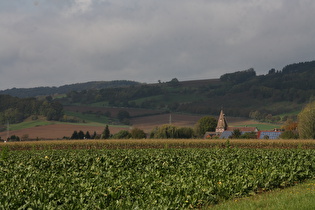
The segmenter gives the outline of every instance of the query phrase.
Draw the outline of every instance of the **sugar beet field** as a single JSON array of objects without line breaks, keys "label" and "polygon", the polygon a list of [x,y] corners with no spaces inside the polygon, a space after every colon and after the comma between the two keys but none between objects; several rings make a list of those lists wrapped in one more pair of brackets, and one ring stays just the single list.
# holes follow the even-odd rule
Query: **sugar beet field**
[{"label": "sugar beet field", "polygon": [[147,140],[137,141],[63,141],[18,143],[0,144],[1,151],[0,162],[0,205],[2,209],[134,209],[171,209],[200,208],[219,203],[224,200],[246,196],[292,185],[315,177],[315,153],[313,141],[280,141],[276,143],[272,141],[238,141],[170,140],[153,141]]}]

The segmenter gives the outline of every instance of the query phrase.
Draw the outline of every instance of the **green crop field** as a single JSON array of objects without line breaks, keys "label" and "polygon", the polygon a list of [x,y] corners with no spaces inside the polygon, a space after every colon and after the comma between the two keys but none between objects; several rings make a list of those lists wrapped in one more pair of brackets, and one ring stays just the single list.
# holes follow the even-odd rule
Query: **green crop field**
[{"label": "green crop field", "polygon": [[66,115],[75,117],[80,119],[87,123],[91,122],[98,123],[102,124],[103,125],[107,123],[109,123],[109,118],[103,115],[99,115],[92,113],[91,114],[87,113],[73,112],[69,111],[65,111],[65,113]]},{"label": "green crop field", "polygon": [[13,151],[10,147],[2,145],[0,160],[0,206],[4,209],[58,209],[167,209],[200,208],[219,203],[225,200],[243,197],[276,188],[286,187],[315,176],[315,150],[289,149],[252,149],[226,148],[198,149],[194,148],[180,149],[94,149],[77,150],[73,149],[56,150],[52,149],[36,150],[25,150]]}]

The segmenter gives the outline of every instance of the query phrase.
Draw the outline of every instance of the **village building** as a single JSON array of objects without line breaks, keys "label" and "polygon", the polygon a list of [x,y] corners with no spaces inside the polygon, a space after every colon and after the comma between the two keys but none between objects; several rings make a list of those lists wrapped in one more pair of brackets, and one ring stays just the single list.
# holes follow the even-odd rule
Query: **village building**
[{"label": "village building", "polygon": [[240,131],[241,135],[245,134],[246,133],[254,133],[257,135],[255,135],[257,139],[278,139],[282,132],[280,131],[259,131],[257,127],[250,127],[246,126],[242,127],[229,127],[224,113],[222,109],[220,112],[217,125],[215,132],[206,132],[204,138],[219,138],[221,139],[230,138],[236,129]]}]

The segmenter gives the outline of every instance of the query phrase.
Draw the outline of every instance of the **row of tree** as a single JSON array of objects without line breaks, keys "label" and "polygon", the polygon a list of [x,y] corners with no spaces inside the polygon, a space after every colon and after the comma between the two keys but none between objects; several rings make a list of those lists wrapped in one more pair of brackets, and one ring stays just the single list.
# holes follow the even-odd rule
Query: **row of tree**
[{"label": "row of tree", "polygon": [[[205,116],[200,119],[196,124],[194,128],[188,127],[179,127],[169,124],[162,125],[155,128],[149,133],[149,138],[156,139],[169,139],[174,138],[185,139],[198,138],[202,138],[207,131],[215,131],[216,126],[218,121],[214,118],[209,116]],[[70,139],[143,139],[147,138],[147,134],[142,130],[138,128],[133,128],[130,130],[121,130],[115,134],[111,134],[108,125],[106,125],[102,133],[98,135],[95,131],[92,136],[88,131],[85,133],[82,131],[74,131]]]},{"label": "row of tree", "polygon": [[94,131],[93,135],[90,135],[89,131],[86,131],[85,134],[82,130],[78,131],[80,132],[74,131],[70,138],[71,139],[145,139],[146,137],[146,135],[144,131],[138,128],[132,128],[130,131],[126,130],[122,130],[115,134],[111,134],[108,125],[106,125],[102,133],[100,134],[98,134]]}]

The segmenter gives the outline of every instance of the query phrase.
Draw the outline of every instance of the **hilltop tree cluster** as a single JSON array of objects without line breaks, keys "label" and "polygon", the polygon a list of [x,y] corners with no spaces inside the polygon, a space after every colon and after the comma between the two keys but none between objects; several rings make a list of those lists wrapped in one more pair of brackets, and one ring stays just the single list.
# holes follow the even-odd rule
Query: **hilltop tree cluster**
[{"label": "hilltop tree cluster", "polygon": [[51,97],[47,97],[43,100],[39,100],[34,98],[28,98],[22,99],[14,97],[7,95],[0,95],[0,123],[5,124],[6,122],[13,123],[18,123],[31,116],[44,116],[48,120],[60,120],[63,116],[63,106],[58,102],[52,100]]}]

